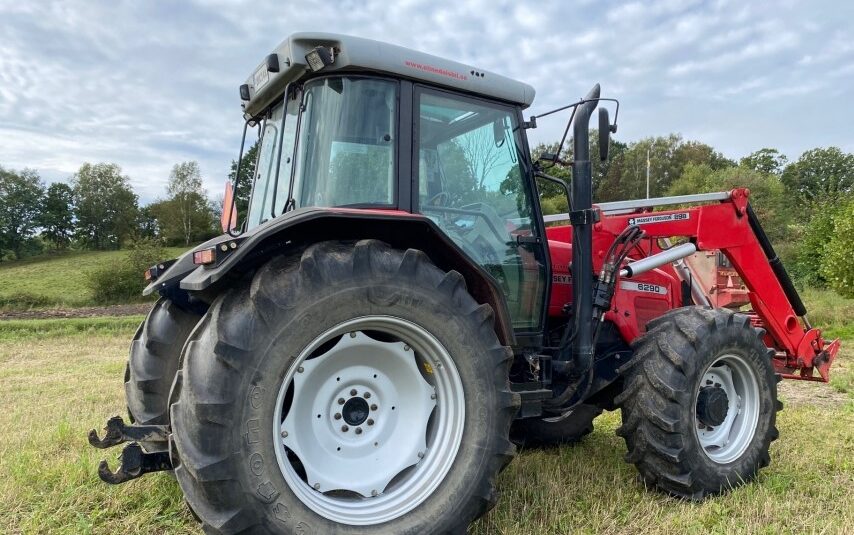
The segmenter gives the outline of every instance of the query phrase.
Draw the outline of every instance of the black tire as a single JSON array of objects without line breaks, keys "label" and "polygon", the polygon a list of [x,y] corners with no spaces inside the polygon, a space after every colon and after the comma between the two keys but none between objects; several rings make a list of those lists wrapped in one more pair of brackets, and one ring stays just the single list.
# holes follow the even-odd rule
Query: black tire
[{"label": "black tire", "polygon": [[[468,293],[458,272],[441,272],[420,250],[397,251],[373,239],[355,243],[325,242],[313,245],[300,254],[275,258],[260,268],[251,279],[220,296],[189,340],[176,384],[177,401],[171,406],[175,473],[189,503],[208,533],[295,533],[299,534],[358,533],[464,533],[469,524],[493,506],[498,498],[494,479],[516,452],[508,437],[511,422],[519,405],[519,397],[510,391],[508,378],[512,352],[499,344],[494,330],[492,308],[477,304]],[[436,490],[414,509],[382,524],[357,526],[335,523],[306,506],[289,487],[276,460],[273,426],[257,422],[272,422],[280,383],[300,351],[330,327],[366,313],[392,315],[418,324],[439,339],[452,356],[465,390],[465,420],[461,446],[450,470]]]},{"label": "black tire", "polygon": [[581,404],[568,411],[569,413],[557,417],[547,416],[518,420],[514,422],[511,434],[515,442],[526,447],[545,447],[574,444],[593,431],[593,420],[602,413],[602,409],[593,405]]},{"label": "black tire", "polygon": [[[771,363],[772,352],[762,342],[763,330],[752,328],[748,317],[728,310],[692,306],[672,310],[648,324],[648,331],[634,342],[635,355],[624,371],[626,388],[615,400],[622,412],[622,424],[616,433],[624,438],[628,449],[626,461],[635,464],[644,482],[677,497],[696,500],[727,491],[753,479],[760,469],[769,465],[769,444],[777,438],[776,412],[783,407],[777,398],[777,377]],[[718,463],[707,454],[698,439],[696,397],[705,371],[723,355],[735,355],[749,366],[755,376],[758,387],[758,417],[754,432],[744,451],[730,462]]]},{"label": "black tire", "polygon": [[[200,319],[199,315],[183,310],[169,300],[161,297],[155,304],[138,329],[130,347],[130,352],[125,374],[125,385],[126,401],[131,421],[140,424],[164,425],[169,423],[168,407],[170,390],[178,368],[181,351],[192,330]],[[166,443],[146,443],[142,445],[149,451],[165,449]]]}]

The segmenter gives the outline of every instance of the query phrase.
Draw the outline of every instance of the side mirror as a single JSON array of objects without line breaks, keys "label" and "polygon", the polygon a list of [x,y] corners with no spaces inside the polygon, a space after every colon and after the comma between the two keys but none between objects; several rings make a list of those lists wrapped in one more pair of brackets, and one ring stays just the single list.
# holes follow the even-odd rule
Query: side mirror
[{"label": "side mirror", "polygon": [[600,106],[599,111],[598,138],[600,160],[604,162],[608,160],[610,139],[611,128],[608,109]]},{"label": "side mirror", "polygon": [[225,192],[223,200],[223,204],[221,218],[221,227],[223,232],[226,233],[234,230],[237,226],[237,210],[234,195],[234,190],[231,181],[226,181]]}]

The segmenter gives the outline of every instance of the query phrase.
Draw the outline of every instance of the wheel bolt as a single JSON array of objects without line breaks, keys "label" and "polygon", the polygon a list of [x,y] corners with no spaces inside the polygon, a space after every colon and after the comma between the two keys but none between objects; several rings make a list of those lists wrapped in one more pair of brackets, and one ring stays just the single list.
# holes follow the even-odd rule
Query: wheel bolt
[{"label": "wheel bolt", "polygon": [[340,413],[336,413],[334,416],[334,419],[339,420],[343,417],[342,416]]},{"label": "wheel bolt", "polygon": [[343,432],[345,432],[349,431],[349,427],[347,425],[343,425],[341,428],[342,433]]},{"label": "wheel bolt", "polygon": [[372,411],[376,411],[378,407],[377,406],[376,404],[372,404],[370,407],[370,408]]},{"label": "wheel bolt", "polygon": [[351,389],[350,394],[352,396],[356,396],[358,392],[357,391],[356,389]]},{"label": "wheel bolt", "polygon": [[300,366],[300,368],[299,366],[297,370],[299,374],[304,372],[304,367]]},{"label": "wheel bolt", "polygon": [[358,435],[362,433],[362,429],[360,427],[356,427],[358,428],[355,428],[355,435],[356,433]]},{"label": "wheel bolt", "polygon": [[371,496],[374,497],[376,497],[378,495],[378,491],[376,490],[372,490],[371,492]]},{"label": "wheel bolt", "polygon": [[367,421],[367,425],[371,426],[374,425],[374,420],[372,419],[368,419]]},{"label": "wheel bolt", "polygon": [[435,400],[437,397],[435,393],[433,393],[430,398],[432,399],[430,400]]},{"label": "wheel bolt", "polygon": [[346,401],[342,398],[339,398],[337,401],[339,405],[343,405],[345,402]]},{"label": "wheel bolt", "polygon": [[371,397],[371,393],[369,392],[365,392],[363,395],[363,396],[365,399],[369,399]]},{"label": "wheel bolt", "polygon": [[410,350],[410,346],[408,345],[404,345],[404,351],[408,351]]},{"label": "wheel bolt", "polygon": [[422,452],[418,452],[418,457],[419,459],[423,459],[424,455],[424,453]]},{"label": "wheel bolt", "polygon": [[313,486],[313,487],[315,490],[319,490],[320,489],[320,485],[319,483],[315,483]]},{"label": "wheel bolt", "polygon": [[351,338],[355,338],[356,336],[356,332],[350,332],[349,334]]},{"label": "wheel bolt", "polygon": [[287,438],[288,436],[288,432],[283,430],[281,433],[281,435],[283,438]]}]

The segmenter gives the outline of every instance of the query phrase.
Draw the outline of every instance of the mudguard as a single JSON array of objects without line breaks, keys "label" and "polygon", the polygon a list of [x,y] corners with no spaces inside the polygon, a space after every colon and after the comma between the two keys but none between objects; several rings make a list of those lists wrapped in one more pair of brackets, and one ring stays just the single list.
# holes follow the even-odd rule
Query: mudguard
[{"label": "mudguard", "polygon": [[[337,240],[379,239],[398,249],[415,248],[426,253],[437,266],[446,271],[456,270],[464,277],[469,291],[478,302],[489,304],[494,310],[496,332],[504,345],[515,346],[516,340],[504,296],[494,278],[471,259],[426,216],[395,210],[355,209],[306,207],[290,211],[266,222],[235,237],[226,234],[205,242],[181,256],[155,281],[144,289],[144,296],[156,291],[165,296],[186,295],[215,296],[220,286],[253,270],[273,256],[320,241]],[[200,266],[193,264],[193,252],[215,247],[219,255],[213,264]]]}]

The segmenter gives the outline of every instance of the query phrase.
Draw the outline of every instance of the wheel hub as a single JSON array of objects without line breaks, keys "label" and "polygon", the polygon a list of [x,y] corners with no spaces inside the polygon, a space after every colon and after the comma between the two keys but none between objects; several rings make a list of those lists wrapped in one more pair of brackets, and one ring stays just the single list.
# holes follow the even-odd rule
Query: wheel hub
[{"label": "wheel hub", "polygon": [[364,398],[358,397],[353,397],[345,402],[342,411],[343,418],[346,423],[351,426],[358,426],[365,422],[368,418],[370,408],[368,403]]},{"label": "wheel hub", "polygon": [[725,390],[721,388],[712,386],[706,386],[701,389],[698,395],[697,404],[697,417],[705,426],[714,427],[721,425],[725,421],[729,407],[729,400]]},{"label": "wheel hub", "polygon": [[752,367],[742,356],[735,354],[725,354],[719,358],[705,371],[697,391],[695,410],[697,436],[705,454],[713,461],[720,464],[730,463],[739,457],[749,446],[754,436],[759,418],[760,400],[758,381]]}]

